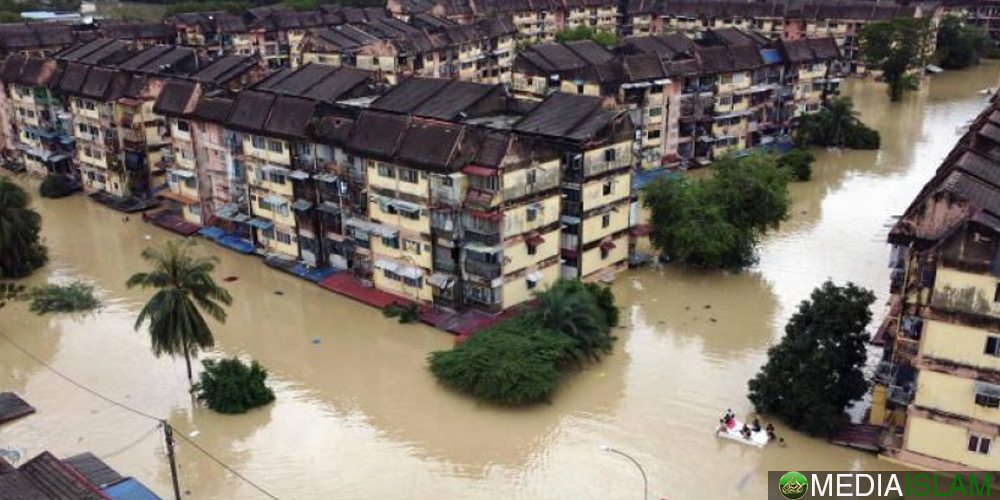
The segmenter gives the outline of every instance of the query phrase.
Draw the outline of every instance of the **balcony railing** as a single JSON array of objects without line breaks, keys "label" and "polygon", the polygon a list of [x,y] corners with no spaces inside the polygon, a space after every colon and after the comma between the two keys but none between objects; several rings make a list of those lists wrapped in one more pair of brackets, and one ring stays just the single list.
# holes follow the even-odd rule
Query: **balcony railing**
[{"label": "balcony railing", "polygon": [[502,274],[502,266],[498,263],[491,263],[472,260],[466,260],[464,263],[465,271],[470,274],[482,277],[491,280],[500,277]]},{"label": "balcony railing", "polygon": [[585,160],[583,168],[584,176],[589,177],[601,174],[602,173],[627,167],[631,165],[631,153],[627,153],[621,155],[613,160],[607,161],[602,160],[596,161],[587,161]]},{"label": "balcony railing", "polygon": [[534,182],[530,183],[526,183],[505,187],[504,192],[504,200],[512,200],[528,196],[537,193],[546,191],[558,187],[559,183],[559,178],[558,171],[554,171],[539,172]]}]

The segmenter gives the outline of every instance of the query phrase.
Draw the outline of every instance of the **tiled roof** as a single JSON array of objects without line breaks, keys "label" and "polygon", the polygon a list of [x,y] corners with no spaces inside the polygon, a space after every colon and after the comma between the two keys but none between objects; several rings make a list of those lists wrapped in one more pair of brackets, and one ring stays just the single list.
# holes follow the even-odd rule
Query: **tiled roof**
[{"label": "tiled roof", "polygon": [[555,93],[549,96],[529,113],[513,125],[515,131],[558,139],[567,139],[577,141],[587,140],[599,131],[613,122],[618,113],[602,109],[600,97]]},{"label": "tiled roof", "polygon": [[840,57],[840,52],[833,37],[824,37],[822,38],[808,38],[796,40],[783,40],[779,41],[779,48],[784,54],[786,60],[792,63],[800,63],[836,59]]},{"label": "tiled roof", "polygon": [[109,500],[96,486],[89,483],[83,476],[48,452],[43,452],[14,471],[10,471],[0,474],[0,498],[7,500]]},{"label": "tiled roof", "polygon": [[367,85],[374,82],[374,77],[372,72],[349,67],[336,67],[318,64],[309,64],[293,71],[283,70],[256,84],[253,89],[271,93],[296,96],[327,103],[332,103],[345,98],[356,97],[358,93],[365,94],[369,92]]},{"label": "tiled roof", "polygon": [[406,127],[407,118],[399,115],[369,111],[361,113],[356,121],[347,145],[352,149],[382,157],[393,157]]},{"label": "tiled roof", "polygon": [[166,83],[158,96],[153,109],[155,113],[175,116],[187,114],[193,111],[197,101],[197,84],[191,82],[179,80],[171,80]]},{"label": "tiled roof", "polygon": [[259,65],[259,61],[256,57],[250,56],[228,55],[210,62],[191,76],[193,80],[214,85],[224,85],[237,78]]},{"label": "tiled roof", "polygon": [[95,486],[102,487],[116,483],[123,479],[121,475],[96,456],[89,452],[72,456],[62,461],[72,468]]},{"label": "tiled roof", "polygon": [[405,80],[370,105],[372,109],[394,112],[444,120],[457,120],[464,112],[467,116],[473,113],[478,104],[481,111],[492,110],[502,106],[500,99],[503,90],[500,86],[446,79],[412,77]]}]

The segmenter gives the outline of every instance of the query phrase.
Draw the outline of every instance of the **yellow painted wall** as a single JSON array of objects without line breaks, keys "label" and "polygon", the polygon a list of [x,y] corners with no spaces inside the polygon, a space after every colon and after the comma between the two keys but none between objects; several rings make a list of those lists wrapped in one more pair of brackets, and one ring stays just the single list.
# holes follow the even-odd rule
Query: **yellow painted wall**
[{"label": "yellow painted wall", "polygon": [[369,213],[371,218],[388,227],[407,232],[426,234],[430,234],[430,217],[426,215],[427,211],[426,208],[422,207],[419,219],[412,219],[396,214],[390,214],[382,211],[379,204],[372,199],[369,203]]},{"label": "yellow painted wall", "polygon": [[628,227],[629,219],[629,209],[628,205],[620,205],[617,210],[609,213],[610,219],[608,227],[603,227],[603,216],[598,214],[588,217],[582,221],[583,229],[582,240],[584,244],[598,240],[615,233],[624,230]]},{"label": "yellow painted wall", "polygon": [[[969,432],[966,428],[952,425],[947,423],[911,416],[907,422],[907,441],[905,446],[908,450],[941,459],[974,467],[983,470],[997,470],[1000,465],[1000,452],[994,448],[988,456],[968,451]],[[997,447],[996,436],[993,436],[993,446]]]},{"label": "yellow painted wall", "polygon": [[386,277],[382,269],[373,269],[373,280],[376,288],[382,290],[404,297],[411,300],[416,299],[423,302],[431,302],[433,299],[433,292],[432,288],[427,282],[427,278],[425,275],[422,281],[422,287],[418,288],[405,285],[402,281],[393,280]]},{"label": "yellow painted wall", "polygon": [[505,309],[509,308],[533,298],[533,292],[538,291],[543,291],[551,287],[559,279],[559,266],[558,263],[536,271],[542,275],[534,289],[528,289],[526,276],[522,276],[505,280],[502,286],[502,307]]},{"label": "yellow painted wall", "polygon": [[[929,320],[925,320],[920,346],[921,354],[935,358],[954,361],[966,365],[995,370],[1000,370],[1000,357],[983,354],[990,332],[971,327]],[[1000,336],[1000,333],[993,333],[992,336]]]},{"label": "yellow painted wall", "polygon": [[[565,80],[560,83],[560,91],[570,94],[578,94],[579,86],[575,83],[571,81],[565,81]],[[600,96],[600,88],[598,85],[584,82],[582,95],[595,96]]]},{"label": "yellow painted wall", "polygon": [[[433,264],[431,248],[429,242],[417,237],[400,234],[397,236],[399,243],[398,249],[383,245],[381,236],[375,235],[371,235],[371,249],[376,258],[383,257],[392,259],[406,264],[410,266],[416,265],[427,270],[432,269]],[[412,244],[419,245],[419,254],[412,250],[408,251],[406,241],[414,242]]]},{"label": "yellow painted wall", "polygon": [[628,245],[627,236],[623,236],[613,241],[617,247],[610,251],[608,257],[604,259],[601,258],[601,254],[600,247],[596,247],[585,252],[582,257],[582,271],[581,276],[586,277],[604,268],[626,260],[628,256]]},{"label": "yellow painted wall", "polygon": [[260,203],[266,195],[262,195],[258,193],[257,203],[253,206],[254,215],[267,219],[277,224],[289,227],[294,227],[295,223],[294,212],[291,208],[290,203],[286,199],[288,210],[286,215],[282,215],[277,211],[273,211],[262,207]]},{"label": "yellow painted wall", "polygon": [[591,181],[584,184],[582,196],[583,206],[584,211],[603,206],[629,197],[631,190],[631,171],[624,171],[624,172],[611,178],[612,182],[611,193],[607,195],[603,194],[604,186],[607,178]]},{"label": "yellow painted wall", "polygon": [[927,370],[921,370],[917,378],[917,392],[915,398],[915,404],[925,407],[970,417],[976,419],[1000,424],[1000,410],[981,406],[975,404],[975,380]]},{"label": "yellow painted wall", "polygon": [[[400,170],[406,167],[399,167],[391,164],[379,162],[374,160],[367,160],[367,176],[370,193],[375,189],[387,189],[423,198],[427,198],[430,193],[429,188],[429,184],[426,173],[418,170],[417,173],[417,182],[413,183],[400,179]],[[394,168],[394,177],[384,177],[379,175],[378,168],[379,164]]]},{"label": "yellow painted wall", "polygon": [[291,244],[285,244],[277,239],[277,233],[274,239],[264,239],[262,231],[256,230],[257,241],[261,242],[268,250],[294,257],[298,257],[298,244],[296,240],[295,232],[293,228],[276,224],[274,228],[275,234],[279,231],[291,235]]},{"label": "yellow painted wall", "polygon": [[286,179],[284,183],[272,182],[267,175],[258,180],[257,173],[262,167],[262,165],[256,165],[249,162],[246,166],[250,185],[272,193],[279,194],[289,198],[293,197],[293,189],[292,180],[288,177],[286,172]]},{"label": "yellow painted wall", "polygon": [[525,242],[521,241],[505,246],[504,251],[504,258],[510,260],[503,265],[503,273],[506,275],[539,263],[544,260],[556,256],[559,252],[560,230],[558,228],[547,233],[541,235],[545,241],[536,248],[536,255],[528,255],[528,246]]},{"label": "yellow painted wall", "polygon": [[931,301],[932,305],[992,316],[1000,316],[1000,304],[993,301],[998,282],[997,278],[988,274],[974,274],[939,266],[937,270],[934,287],[934,291]]},{"label": "yellow painted wall", "polygon": [[605,151],[609,149],[616,149],[616,163],[621,164],[623,162],[630,163],[631,157],[631,149],[632,141],[623,141],[618,143],[612,144],[605,147],[600,147],[584,152],[585,162],[592,162],[601,163],[605,161]]},{"label": "yellow painted wall", "polygon": [[[246,155],[262,160],[266,162],[281,165],[290,165],[290,150],[287,142],[279,139],[269,138],[265,138],[264,148],[256,148],[253,144],[252,137],[248,134],[243,136],[243,150]],[[282,144],[282,152],[274,152],[266,148],[269,141],[276,141]]]},{"label": "yellow painted wall", "polygon": [[534,221],[527,221],[528,204],[509,209],[504,213],[504,233],[507,237],[534,230],[541,227],[554,223],[559,220],[560,216],[559,212],[560,196],[557,194],[543,199],[537,202],[540,209],[536,211],[537,215]]}]

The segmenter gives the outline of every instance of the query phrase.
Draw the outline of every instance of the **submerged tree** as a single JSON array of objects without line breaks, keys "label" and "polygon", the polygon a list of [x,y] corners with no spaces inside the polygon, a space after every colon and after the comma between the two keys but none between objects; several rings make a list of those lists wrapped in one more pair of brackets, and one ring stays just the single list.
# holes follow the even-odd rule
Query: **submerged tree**
[{"label": "submerged tree", "polygon": [[678,177],[663,177],[648,185],[643,192],[643,204],[651,210],[652,241],[655,247],[667,253],[672,260],[682,261],[692,266],[711,268],[741,267],[754,262],[756,246],[767,231],[776,228],[787,216],[790,204],[787,188],[788,174],[777,166],[774,156],[757,154],[743,159],[728,157],[718,160],[713,164],[714,176],[706,179],[690,180]]},{"label": "submerged tree", "polygon": [[866,348],[868,336],[865,330],[872,317],[870,307],[876,298],[871,291],[850,283],[840,287],[827,281],[812,292],[809,300],[803,301],[786,326],[784,339],[769,350],[767,362],[753,379],[749,381],[749,398],[757,411],[781,418],[792,427],[812,435],[831,436],[848,420],[845,410],[850,403],[863,397],[868,387],[863,370],[867,356]]},{"label": "submerged tree", "polygon": [[47,262],[47,248],[40,242],[41,216],[28,206],[29,198],[24,189],[4,178],[0,178],[0,276],[7,278],[23,278]]},{"label": "submerged tree", "polygon": [[778,166],[788,172],[792,178],[798,181],[807,181],[811,179],[812,175],[812,165],[815,161],[815,157],[809,149],[801,148],[795,148],[779,157],[778,160]]},{"label": "submerged tree", "polygon": [[136,273],[125,283],[129,287],[153,288],[157,290],[141,310],[135,324],[136,331],[148,320],[153,352],[158,356],[165,354],[173,356],[183,355],[186,362],[189,383],[193,385],[191,357],[196,356],[199,351],[214,346],[214,338],[210,328],[202,315],[202,311],[221,323],[225,322],[226,312],[222,305],[231,305],[232,298],[228,291],[216,284],[211,275],[218,261],[216,257],[206,258],[193,257],[189,250],[191,245],[175,241],[168,241],[162,249],[148,248],[143,250],[142,257],[152,265],[153,271]]},{"label": "submerged tree", "polygon": [[234,357],[220,360],[207,360],[203,362],[204,370],[200,375],[199,382],[195,387],[199,399],[204,400],[209,408],[220,413],[231,414],[244,413],[251,409],[274,402],[275,396],[272,389],[266,385],[267,371],[256,360],[248,365]]},{"label": "submerged tree", "polygon": [[931,47],[933,31],[928,18],[897,17],[889,20],[873,22],[863,28],[860,39],[861,55],[865,63],[872,68],[882,71],[882,75],[888,86],[888,91],[892,101],[900,101],[905,91],[916,88],[918,76],[926,64]]},{"label": "submerged tree", "polygon": [[937,40],[937,49],[935,53],[935,58],[942,67],[948,69],[962,69],[978,63],[980,58],[990,48],[991,40],[988,33],[980,27],[967,25],[958,16],[945,16],[938,25]]},{"label": "submerged tree", "polygon": [[827,101],[819,112],[799,117],[796,140],[800,148],[811,146],[834,147],[843,147],[853,149],[878,149],[880,142],[879,133],[862,123],[851,99],[844,97],[839,97]]}]

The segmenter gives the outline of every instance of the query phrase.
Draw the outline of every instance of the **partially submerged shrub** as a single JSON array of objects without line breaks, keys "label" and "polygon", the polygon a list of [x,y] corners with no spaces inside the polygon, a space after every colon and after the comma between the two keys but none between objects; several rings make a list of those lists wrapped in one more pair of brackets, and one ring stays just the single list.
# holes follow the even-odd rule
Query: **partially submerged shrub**
[{"label": "partially submerged shrub", "polygon": [[27,296],[31,301],[30,310],[38,314],[44,314],[52,312],[75,312],[92,310],[101,306],[101,302],[94,295],[93,286],[80,282],[75,282],[68,285],[48,285],[32,289]]},{"label": "partially submerged shrub", "polygon": [[48,174],[40,185],[39,190],[39,194],[44,198],[60,198],[68,196],[77,190],[77,186],[71,178],[63,174]]},{"label": "partially submerged shrub", "polygon": [[203,360],[204,371],[200,375],[199,381],[194,388],[199,399],[204,400],[209,408],[220,413],[231,414],[244,413],[251,409],[271,403],[275,398],[273,391],[265,383],[269,373],[255,360],[249,366],[235,357],[218,360]]},{"label": "partially submerged shrub", "polygon": [[392,303],[383,309],[383,316],[390,318],[398,318],[399,323],[403,324],[415,322],[419,319],[419,312],[416,304],[411,304],[407,306],[403,306],[396,303]]}]

